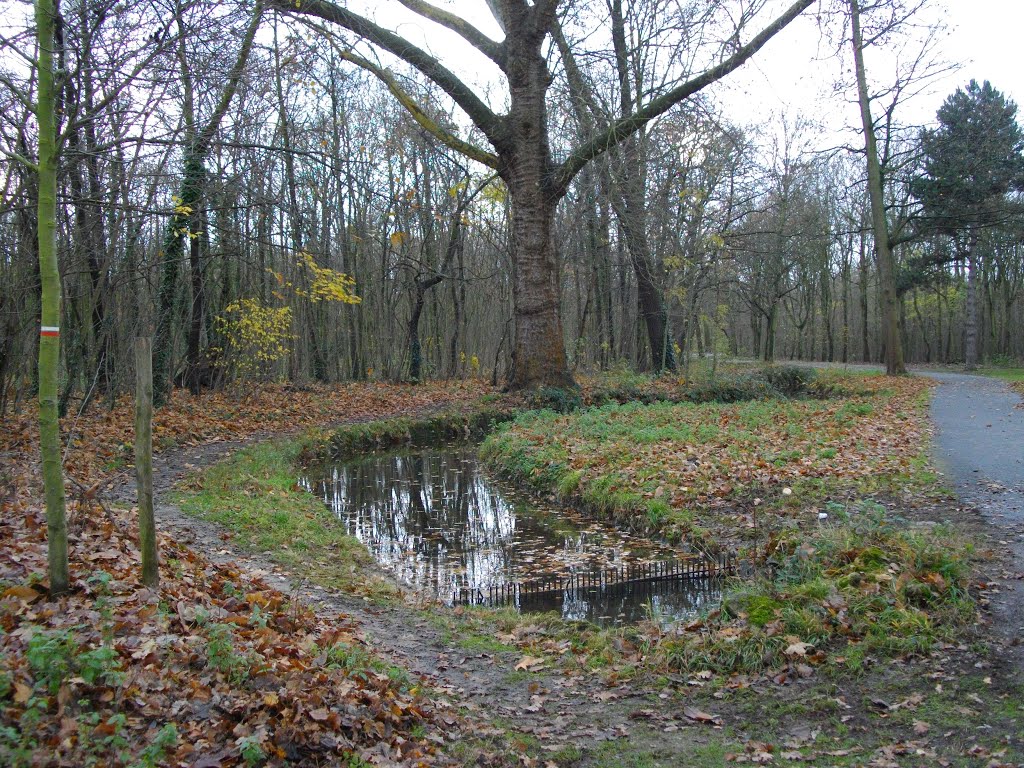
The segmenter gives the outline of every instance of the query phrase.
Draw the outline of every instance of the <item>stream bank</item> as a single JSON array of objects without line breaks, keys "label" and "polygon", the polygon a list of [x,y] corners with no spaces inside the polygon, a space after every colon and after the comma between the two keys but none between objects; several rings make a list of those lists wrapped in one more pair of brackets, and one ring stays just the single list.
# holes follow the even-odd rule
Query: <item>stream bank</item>
[{"label": "stream bank", "polygon": [[[161,506],[160,516],[169,522],[177,515],[182,536],[201,534],[196,544],[220,557],[269,574],[287,592],[311,603],[317,610],[352,615],[362,626],[368,644],[393,661],[420,675],[443,696],[460,702],[477,725],[456,750],[465,763],[489,759],[495,764],[629,766],[675,765],[682,758],[697,766],[723,765],[728,754],[768,754],[752,745],[788,742],[806,759],[820,758],[836,765],[864,764],[864,757],[913,742],[920,748],[948,755],[994,753],[1021,713],[1005,704],[1017,694],[992,673],[992,660],[956,645],[894,666],[871,660],[856,676],[844,676],[839,666],[824,676],[792,674],[782,686],[761,675],[669,675],[637,670],[636,659],[643,632],[590,633],[499,615],[489,617],[473,611],[414,611],[398,603],[379,604],[318,588],[260,554],[238,551],[220,529]],[[919,738],[911,734],[911,723],[871,704],[864,691],[871,691],[873,700],[887,699],[886,707],[907,700],[927,702],[929,721],[957,736]],[[995,733],[976,735],[967,715],[956,711],[969,693],[986,703],[979,712]],[[815,723],[811,736],[789,733],[793,717]],[[833,699],[849,708],[839,721]],[[850,760],[820,755],[846,751]],[[900,711],[916,715],[916,704],[903,707]],[[941,681],[941,694],[930,691],[935,680]],[[983,676],[1000,681],[995,687],[982,681]],[[910,758],[905,765],[918,765],[920,758]],[[579,664],[564,664],[577,656]],[[893,764],[903,765],[897,753]]]}]

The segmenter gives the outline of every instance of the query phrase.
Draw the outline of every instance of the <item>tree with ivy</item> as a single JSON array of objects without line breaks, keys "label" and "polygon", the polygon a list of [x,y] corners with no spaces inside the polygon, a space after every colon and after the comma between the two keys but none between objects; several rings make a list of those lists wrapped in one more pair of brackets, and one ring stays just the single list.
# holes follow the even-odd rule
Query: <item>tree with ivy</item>
[{"label": "tree with ivy", "polygon": [[978,246],[982,230],[1003,226],[1020,212],[1020,204],[1014,193],[1024,190],[1024,135],[1016,121],[1017,105],[986,81],[981,85],[972,79],[966,88],[961,88],[947,98],[937,113],[939,127],[924,131],[921,136],[922,172],[912,183],[912,191],[921,204],[920,230],[922,234],[949,237],[952,242],[951,256],[967,266],[966,316],[964,353],[966,366],[971,370],[978,364]]}]

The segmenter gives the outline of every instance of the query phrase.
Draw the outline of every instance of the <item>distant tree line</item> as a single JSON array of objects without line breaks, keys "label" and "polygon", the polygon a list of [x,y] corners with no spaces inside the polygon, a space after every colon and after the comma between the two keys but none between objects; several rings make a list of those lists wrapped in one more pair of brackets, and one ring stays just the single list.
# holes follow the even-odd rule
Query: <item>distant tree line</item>
[{"label": "distant tree line", "polygon": [[[575,372],[620,365],[652,370],[679,368],[702,356],[849,361],[885,359],[883,292],[862,153],[812,153],[813,128],[791,116],[767,149],[748,128],[730,123],[701,88],[710,63],[732,61],[738,41],[705,52],[716,22],[701,15],[704,3],[639,2],[496,4],[508,37],[538,35],[551,44],[530,77],[550,74],[539,115],[548,137],[545,184],[552,184],[551,251],[536,264],[526,257],[531,229],[521,221],[528,182],[506,163],[523,156],[497,123],[490,138],[456,109],[448,81],[424,63],[380,65],[370,54],[389,40],[317,2],[302,3],[302,25],[282,7],[187,0],[150,4],[64,0],[56,17],[54,98],[57,137],[56,250],[62,295],[58,410],[132,391],[134,336],[155,335],[157,400],[177,384],[197,391],[242,380],[332,381],[374,378],[405,380],[482,376],[506,382],[530,353],[521,331],[534,312],[556,312],[568,379],[543,371],[520,375],[538,384],[568,382]],[[972,83],[950,96],[930,128],[898,130],[889,113],[875,113],[886,222],[890,230],[900,342],[907,362],[997,361],[1024,358],[1024,222],[1018,202],[1024,175],[1016,107],[988,83]],[[40,310],[37,138],[34,29],[28,19],[24,33],[5,36],[0,68],[0,414],[37,392]],[[557,308],[527,302],[524,271],[551,267]],[[461,26],[433,6],[411,0],[403,4],[453,30]],[[511,70],[502,47],[463,28],[466,38]],[[737,39],[753,41],[788,18],[739,29]],[[594,28],[606,25],[607,37],[597,51],[587,48]],[[836,2],[836,15],[849,18],[850,5]]]}]

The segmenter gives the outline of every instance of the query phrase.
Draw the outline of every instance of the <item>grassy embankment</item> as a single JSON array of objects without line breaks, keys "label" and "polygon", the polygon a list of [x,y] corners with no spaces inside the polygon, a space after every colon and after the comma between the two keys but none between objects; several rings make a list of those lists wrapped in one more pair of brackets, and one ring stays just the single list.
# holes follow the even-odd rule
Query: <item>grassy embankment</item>
[{"label": "grassy embankment", "polygon": [[[893,494],[937,488],[937,478],[927,465],[925,408],[930,385],[927,380],[830,373],[814,384],[812,392],[846,391],[846,396],[796,399],[767,396],[736,402],[617,402],[574,413],[537,412],[525,414],[491,436],[482,446],[482,455],[495,469],[544,494],[554,493],[566,501],[630,527],[649,531],[672,541],[688,540],[709,548],[762,545],[780,530],[817,525],[818,514],[831,499],[845,500],[878,493]],[[698,390],[705,399],[723,390],[731,398],[738,385],[728,378],[711,389]]]},{"label": "grassy embankment", "polygon": [[220,525],[229,532],[236,544],[248,551],[261,552],[295,576],[329,588],[379,599],[395,598],[399,592],[393,582],[382,577],[362,544],[346,534],[322,500],[299,484],[297,479],[312,465],[330,460],[343,460],[368,451],[478,435],[496,421],[507,417],[502,410],[477,409],[468,412],[446,411],[420,418],[402,417],[347,425],[332,431],[314,431],[300,437],[266,442],[241,450],[224,461],[197,473],[174,497],[185,512]]},{"label": "grassy embankment", "polygon": [[[830,373],[805,390],[831,397],[794,399],[776,397],[732,403],[698,402],[614,403],[570,414],[526,413],[485,440],[482,455],[498,470],[537,491],[672,541],[695,543],[703,549],[735,548],[760,567],[760,576],[733,584],[720,610],[666,635],[648,628],[623,631],[640,667],[731,674],[831,663],[858,670],[874,657],[926,653],[937,643],[953,638],[976,613],[967,591],[970,545],[946,528],[914,527],[869,498],[933,497],[942,491],[927,462],[925,408],[930,384],[925,380]],[[613,633],[583,633],[576,660],[586,665],[619,662]]]}]

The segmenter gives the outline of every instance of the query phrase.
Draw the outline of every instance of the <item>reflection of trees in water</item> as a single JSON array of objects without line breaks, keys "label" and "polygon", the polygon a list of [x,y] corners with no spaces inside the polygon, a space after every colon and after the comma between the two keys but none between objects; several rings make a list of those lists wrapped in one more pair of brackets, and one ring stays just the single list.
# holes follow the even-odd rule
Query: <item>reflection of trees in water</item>
[{"label": "reflection of trees in water", "polygon": [[488,485],[480,475],[473,454],[467,450],[441,454],[415,454],[375,456],[363,461],[333,468],[332,476],[321,486],[326,501],[346,525],[348,533],[361,541],[379,561],[393,569],[401,579],[418,586],[435,586],[442,595],[460,587],[483,588],[505,581],[511,571],[512,546],[516,525],[516,508]]},{"label": "reflection of trees in water", "polygon": [[[473,450],[457,449],[443,452],[422,451],[370,456],[361,461],[338,466],[316,488],[348,530],[371,551],[374,557],[409,585],[433,591],[443,600],[466,588],[487,595],[488,589],[512,582],[526,582],[545,575],[584,573],[625,566],[643,557],[643,548],[624,535],[604,525],[580,519],[562,510],[518,506],[482,476]],[[655,593],[569,593],[549,596],[547,610],[561,611],[568,619],[624,616],[626,621],[643,618],[643,605],[649,601],[666,615],[688,615],[704,601],[683,595],[679,589],[663,586]],[[660,559],[671,559],[673,552],[657,551]]]},{"label": "reflection of trees in water", "polygon": [[721,599],[720,583],[710,579],[653,580],[623,583],[597,588],[567,589],[521,598],[520,609],[526,611],[557,611],[567,620],[585,620],[607,625],[633,622],[648,618],[667,623],[694,615],[703,609],[718,604]]}]

